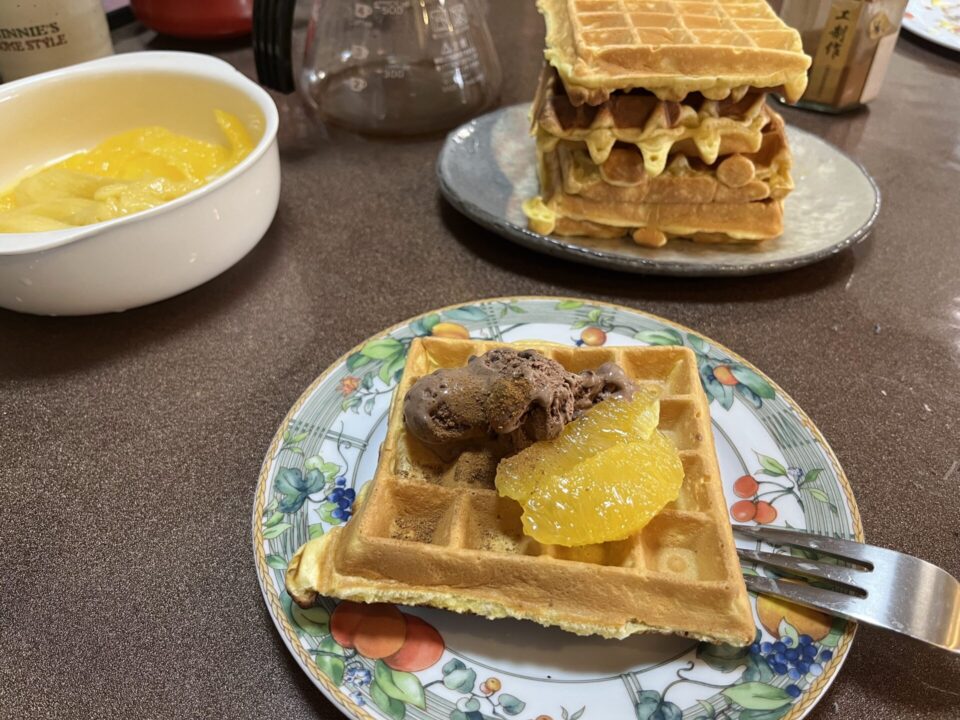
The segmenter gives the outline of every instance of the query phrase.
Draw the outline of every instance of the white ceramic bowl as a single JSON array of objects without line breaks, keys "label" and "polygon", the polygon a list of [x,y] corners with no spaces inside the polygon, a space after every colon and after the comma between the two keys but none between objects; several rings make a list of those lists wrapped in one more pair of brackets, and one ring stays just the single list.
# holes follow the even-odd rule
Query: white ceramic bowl
[{"label": "white ceramic bowl", "polygon": [[180,52],[144,52],[110,57],[0,85],[0,137],[4,148],[0,156],[0,188],[8,187],[31,168],[37,168],[131,128],[159,124],[174,131],[209,141],[223,142],[212,110],[223,109],[241,118],[257,144],[242,162],[204,187],[151,210],[93,225],[47,232],[0,235],[0,307],[37,314],[75,315],[119,311],[157,301],[193,288],[229,268],[253,248],[266,231],[277,209],[281,176],[277,145],[278,113],[271,96],[229,64],[209,56]]}]

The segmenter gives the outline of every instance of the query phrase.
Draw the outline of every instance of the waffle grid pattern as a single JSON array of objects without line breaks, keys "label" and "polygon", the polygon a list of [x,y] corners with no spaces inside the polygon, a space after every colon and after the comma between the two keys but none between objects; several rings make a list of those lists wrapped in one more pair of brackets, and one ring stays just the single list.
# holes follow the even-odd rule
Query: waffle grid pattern
[{"label": "waffle grid pattern", "polygon": [[583,45],[598,53],[606,47],[618,45],[644,45],[667,44],[675,46],[720,46],[763,49],[792,50],[795,46],[796,31],[787,29],[764,0],[738,2],[689,0],[568,0],[569,13],[579,19],[578,36]]},{"label": "waffle grid pattern", "polygon": [[681,100],[690,92],[700,92],[712,99],[720,99],[748,87],[763,88],[781,87],[790,100],[798,99],[805,88],[810,60],[803,52],[800,35],[777,17],[765,0],[538,0],[538,6],[547,19],[547,59],[559,71],[573,104],[597,105],[605,101],[613,91],[644,87],[662,99]]},{"label": "waffle grid pattern", "polygon": [[689,350],[674,347],[576,348],[526,343],[574,372],[610,361],[619,363],[637,384],[657,386],[662,392],[660,430],[675,442],[686,472],[680,495],[640,532],[622,541],[575,548],[541,545],[522,533],[519,505],[499,496],[493,486],[495,467],[484,473],[462,467],[465,458],[446,464],[402,430],[402,397],[417,378],[438,368],[462,366],[469,359],[503,343],[429,339],[414,340],[389,418],[388,432],[371,492],[363,500],[355,520],[343,529],[331,587],[317,589],[335,595],[400,602],[412,601],[489,615],[529,618],[575,631],[616,637],[652,630],[741,643],[752,639],[753,625],[729,526],[713,445],[708,407],[700,385],[695,359]]}]

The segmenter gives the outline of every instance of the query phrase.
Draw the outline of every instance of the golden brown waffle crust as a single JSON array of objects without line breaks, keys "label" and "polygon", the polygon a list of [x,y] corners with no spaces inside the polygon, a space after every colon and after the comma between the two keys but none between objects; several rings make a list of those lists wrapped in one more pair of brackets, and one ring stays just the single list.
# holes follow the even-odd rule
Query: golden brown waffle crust
[{"label": "golden brown waffle crust", "polygon": [[754,623],[735,552],[710,430],[709,411],[697,374],[695,356],[686,348],[572,348],[528,341],[514,346],[539,350],[572,370],[595,367],[612,358],[619,360],[639,383],[663,386],[661,430],[677,443],[686,474],[680,497],[640,533],[624,541],[579,549],[541,546],[521,534],[518,505],[498,497],[495,490],[457,484],[457,473],[431,468],[402,426],[402,397],[417,378],[439,367],[452,367],[503,343],[415,338],[389,414],[387,434],[374,480],[363,488],[353,520],[300,548],[288,566],[286,588],[298,605],[311,606],[320,594],[361,601],[427,605],[494,618],[514,617],[563,628],[571,632],[618,638],[641,632],[675,633],[706,640],[746,644],[754,638]]},{"label": "golden brown waffle crust", "polygon": [[[616,91],[643,88],[666,100],[679,100],[694,91],[716,100],[727,97],[732,91],[744,87],[769,88],[781,87],[788,100],[797,101],[805,89],[810,58],[804,54],[799,33],[783,24],[763,0],[714,0],[695,4],[666,0],[656,3],[661,12],[644,12],[645,6],[655,5],[631,0],[537,0],[537,7],[544,16],[547,28],[545,58],[557,69],[573,103],[600,104]],[[685,8],[698,7],[704,15],[685,15]]]},{"label": "golden brown waffle crust", "polygon": [[[463,588],[446,588],[439,590],[429,590],[393,582],[387,589],[380,583],[357,576],[340,575],[326,559],[336,555],[343,528],[333,528],[329,533],[302,546],[291,559],[287,572],[287,590],[294,602],[305,609],[315,606],[320,594],[313,587],[337,587],[337,599],[368,603],[385,602],[411,606],[428,606],[463,614],[475,614],[491,619],[511,618],[531,621],[546,627],[557,627],[580,636],[596,635],[609,639],[623,639],[638,634],[678,635],[705,642],[727,642],[741,646],[753,640],[754,628],[751,620],[749,641],[744,641],[742,634],[721,637],[714,635],[704,635],[648,625],[639,621],[607,625],[594,622],[576,622],[563,614],[544,607],[533,613],[490,600],[472,600],[469,608],[465,608],[462,603],[453,599],[451,593],[461,592]],[[306,568],[318,568],[320,573],[311,575]]]},{"label": "golden brown waffle crust", "polygon": [[751,243],[774,238],[783,233],[783,202],[777,198],[758,202],[724,203],[649,203],[625,202],[610,198],[604,199],[591,198],[565,192],[560,160],[555,152],[539,154],[542,199],[539,205],[542,220],[537,225],[531,216],[531,228],[542,234],[581,235],[604,237],[618,237],[628,234],[636,234],[637,230],[647,230],[665,237],[683,237],[702,242],[728,242]]}]

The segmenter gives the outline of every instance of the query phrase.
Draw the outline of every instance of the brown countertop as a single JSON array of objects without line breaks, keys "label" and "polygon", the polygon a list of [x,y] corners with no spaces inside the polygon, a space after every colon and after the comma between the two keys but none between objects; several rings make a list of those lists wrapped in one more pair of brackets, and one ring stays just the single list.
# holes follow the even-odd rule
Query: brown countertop
[{"label": "brown countertop", "polygon": [[[870,240],[825,262],[789,273],[742,279],[652,278],[601,271],[527,251],[480,229],[439,199],[433,166],[442,139],[390,142],[310,129],[291,100],[282,98],[283,189],[277,219],[259,246],[238,265],[200,288],[170,300],[121,314],[81,318],[43,318],[0,312],[0,716],[12,718],[335,718],[340,716],[295,664],[272,625],[258,588],[251,550],[250,515],[259,466],[277,425],[304,388],[343,351],[387,326],[433,307],[489,296],[520,294],[576,295],[627,304],[691,326],[751,359],[786,389],[812,417],[834,448],[855,489],[868,540],[926,558],[960,577],[960,61],[906,37],[900,40],[882,93],[868,111],[836,118],[787,109],[787,120],[822,135],[863,162],[884,192],[881,217]],[[861,628],[842,673],[810,718],[960,718],[960,659],[869,628]],[[503,103],[525,100],[533,93],[542,39],[542,23],[529,3],[493,2],[492,25],[505,71]],[[189,46],[162,40],[134,25],[117,34],[118,48]],[[252,75],[251,50],[232,44],[212,49]]]}]

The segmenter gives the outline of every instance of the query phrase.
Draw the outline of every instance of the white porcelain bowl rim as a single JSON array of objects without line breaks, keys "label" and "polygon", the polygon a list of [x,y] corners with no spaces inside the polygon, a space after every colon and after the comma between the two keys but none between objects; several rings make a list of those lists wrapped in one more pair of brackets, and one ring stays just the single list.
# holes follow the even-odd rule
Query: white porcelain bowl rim
[{"label": "white porcelain bowl rim", "polygon": [[115,55],[51,71],[0,85],[0,103],[12,101],[21,90],[61,81],[75,76],[160,70],[202,77],[222,82],[242,92],[255,101],[265,117],[264,134],[250,153],[238,164],[222,175],[196,190],[151,209],[99,223],[57,230],[26,233],[6,233],[1,235],[0,256],[21,254],[44,250],[89,238],[116,226],[133,223],[164,213],[171,212],[208,194],[228,183],[262,157],[273,142],[278,131],[279,117],[275,103],[266,91],[227,62],[217,58],[197,53],[174,51],[148,51],[135,53]]}]

